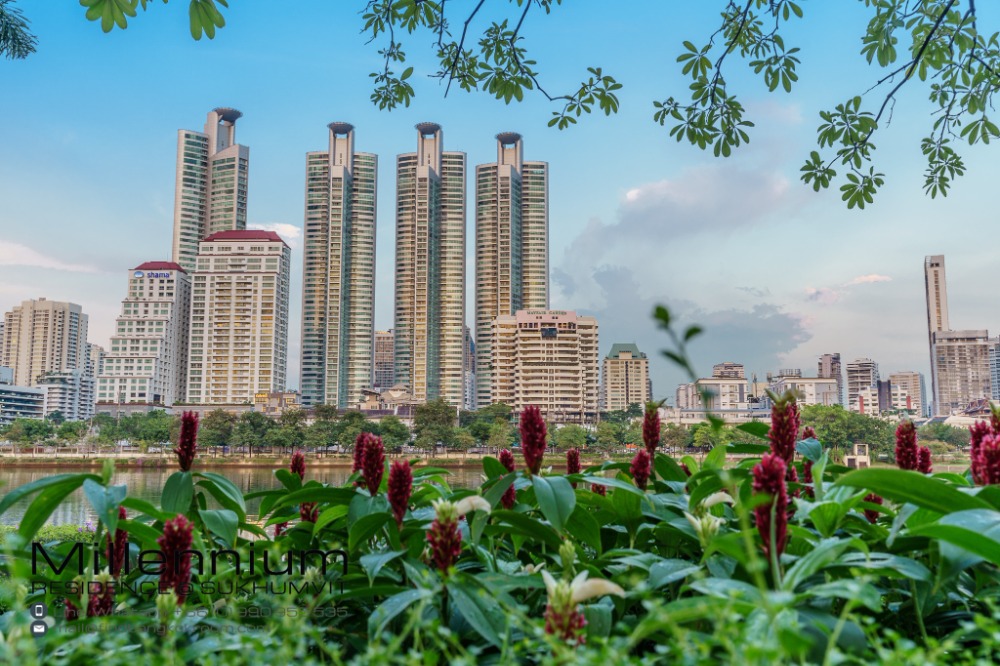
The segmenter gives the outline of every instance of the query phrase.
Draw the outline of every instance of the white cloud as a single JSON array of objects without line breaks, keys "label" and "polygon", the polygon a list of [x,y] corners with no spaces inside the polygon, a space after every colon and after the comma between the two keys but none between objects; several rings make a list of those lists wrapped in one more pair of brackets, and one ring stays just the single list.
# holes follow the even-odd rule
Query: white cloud
[{"label": "white cloud", "polygon": [[893,280],[889,276],[877,274],[869,274],[856,277],[845,284],[845,286],[849,286],[882,282],[887,282]]},{"label": "white cloud", "polygon": [[252,222],[248,224],[248,228],[275,232],[293,249],[301,248],[302,232],[302,228],[298,226],[287,223],[275,222]]},{"label": "white cloud", "polygon": [[45,255],[27,246],[13,242],[0,240],[0,265],[7,266],[14,266],[33,267],[72,272],[93,273],[101,272],[99,268],[86,264],[76,264],[63,261],[57,258]]},{"label": "white cloud", "polygon": [[818,288],[806,287],[805,292],[807,301],[820,303],[825,305],[834,303],[840,300],[842,294],[834,289],[823,287]]}]

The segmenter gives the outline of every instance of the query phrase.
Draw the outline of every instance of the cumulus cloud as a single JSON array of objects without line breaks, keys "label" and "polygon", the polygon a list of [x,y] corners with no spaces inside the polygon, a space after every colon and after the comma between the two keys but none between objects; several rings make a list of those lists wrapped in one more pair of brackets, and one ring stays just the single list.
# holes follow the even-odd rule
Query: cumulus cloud
[{"label": "cumulus cloud", "polygon": [[87,264],[80,264],[63,261],[55,257],[45,255],[25,245],[8,241],[0,240],[0,265],[9,266],[35,267],[61,271],[87,273],[100,273],[100,269],[95,266]]},{"label": "cumulus cloud", "polygon": [[866,275],[862,275],[854,278],[845,284],[845,286],[849,286],[891,281],[893,279],[889,276],[876,274],[870,274]]},{"label": "cumulus cloud", "polygon": [[275,232],[293,249],[300,248],[302,240],[302,228],[293,224],[277,222],[252,222],[248,224],[248,228]]}]

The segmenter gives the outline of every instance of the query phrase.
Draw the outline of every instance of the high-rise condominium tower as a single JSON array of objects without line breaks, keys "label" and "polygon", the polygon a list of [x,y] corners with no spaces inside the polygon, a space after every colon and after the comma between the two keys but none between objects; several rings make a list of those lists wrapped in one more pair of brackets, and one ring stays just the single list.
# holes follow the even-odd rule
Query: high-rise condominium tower
[{"label": "high-rise condominium tower", "polygon": [[36,300],[26,300],[5,314],[3,334],[0,344],[0,366],[13,368],[13,384],[26,387],[37,386],[44,375],[72,370],[85,371],[88,363],[87,350],[88,316],[83,313],[81,306],[73,303],[53,301],[40,298]]},{"label": "high-rise condominium tower", "polygon": [[493,319],[501,315],[511,315],[521,309],[547,310],[548,306],[548,164],[544,162],[524,162],[522,153],[523,145],[521,134],[505,132],[497,135],[497,162],[476,166],[476,246],[475,263],[476,401],[479,408],[490,404],[490,346]]},{"label": "high-rise condominium tower", "polygon": [[304,249],[301,379],[302,405],[328,404],[344,408],[361,400],[362,391],[371,389],[373,384],[374,340],[374,307],[377,155],[354,152],[354,128],[349,123],[329,123],[329,149],[324,152],[311,152],[306,155],[306,195]]},{"label": "high-rise condominium tower", "polygon": [[627,410],[632,404],[639,404],[643,409],[652,398],[649,370],[649,361],[646,354],[640,351],[635,343],[615,343],[607,356],[603,359],[601,377],[601,411]]},{"label": "high-rise condominium tower", "polygon": [[249,148],[235,143],[235,123],[243,115],[238,110],[227,108],[217,108],[209,113],[203,132],[179,129],[178,136],[174,212],[173,261],[189,272],[194,270],[199,242],[208,235],[221,231],[245,229],[247,220],[247,189]]},{"label": "high-rise condominium tower", "polygon": [[237,230],[214,233],[201,242],[192,284],[189,366],[187,384],[187,402],[198,404],[234,404],[253,403],[256,393],[280,392],[285,390],[287,355],[290,249],[276,233],[262,230]]},{"label": "high-rise condominium tower", "polygon": [[433,123],[421,123],[416,126],[418,137],[417,152],[397,155],[397,209],[395,287],[395,380],[408,386],[414,399],[419,402],[440,397],[453,406],[461,406],[464,398],[464,359],[463,330],[465,318],[465,217],[466,153],[444,151],[442,127]]},{"label": "high-rise condominium tower", "polygon": [[924,264],[928,322],[929,345],[931,362],[932,404],[934,415],[948,415],[967,407],[971,401],[991,396],[991,382],[989,362],[989,352],[990,342],[987,330],[951,330],[949,324],[948,306],[944,255],[926,256]]},{"label": "high-rise condominium tower", "polygon": [[843,405],[843,378],[841,358],[840,353],[828,353],[820,356],[818,361],[817,374],[817,378],[836,379],[837,383],[837,403]]},{"label": "high-rise condominium tower", "polygon": [[391,329],[387,331],[375,331],[374,372],[374,389],[380,392],[390,388],[395,384],[394,351],[394,333]]},{"label": "high-rise condominium tower", "polygon": [[108,404],[140,403],[167,406],[185,399],[188,367],[188,345],[191,287],[190,277],[177,263],[154,261],[144,263],[129,271],[128,288],[110,345],[97,380],[97,402]]},{"label": "high-rise condominium tower", "polygon": [[848,391],[847,398],[847,406],[850,411],[861,412],[862,408],[859,398],[865,389],[876,391],[877,383],[880,379],[879,375],[878,364],[870,358],[859,358],[847,364],[846,369]]}]

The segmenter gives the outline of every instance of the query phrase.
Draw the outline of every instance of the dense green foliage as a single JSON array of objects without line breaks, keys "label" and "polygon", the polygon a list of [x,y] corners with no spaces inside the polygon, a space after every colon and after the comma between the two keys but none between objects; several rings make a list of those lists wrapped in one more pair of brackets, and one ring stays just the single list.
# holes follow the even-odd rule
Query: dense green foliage
[{"label": "dense green foliage", "polygon": [[[656,454],[654,477],[644,492],[635,486],[628,464],[607,462],[566,477],[557,458],[545,460],[554,472],[533,476],[521,471],[509,472],[493,457],[483,459],[484,484],[478,492],[450,488],[445,470],[415,467],[413,491],[400,528],[391,515],[386,471],[374,495],[353,482],[335,488],[277,469],[282,488],[244,495],[222,476],[178,471],[166,483],[158,506],[128,497],[126,487],[110,485],[111,472],[52,476],[13,491],[0,501],[0,516],[18,499],[32,503],[16,534],[5,535],[0,604],[11,610],[0,616],[0,661],[7,663],[85,663],[99,656],[103,663],[212,661],[238,663],[251,653],[256,660],[294,659],[295,663],[585,663],[773,664],[778,663],[989,663],[998,658],[1000,619],[994,604],[1000,589],[1000,496],[994,487],[975,488],[966,476],[885,469],[850,471],[834,465],[816,440],[800,441],[797,467],[811,460],[814,484],[792,484],[788,492],[811,490],[795,498],[784,555],[768,562],[751,515],[769,497],[752,492],[754,458],[726,462],[729,453],[762,454],[769,450],[757,424],[738,431],[758,443],[716,446],[702,461]],[[253,553],[276,564],[290,551],[343,549],[348,559],[345,574],[338,559],[323,572],[317,561],[275,576],[237,571],[222,557],[217,571],[196,572],[181,616],[158,607],[154,594],[122,590],[115,599],[123,614],[56,623],[97,629],[97,633],[51,632],[39,640],[28,635],[26,605],[41,598],[58,614],[66,594],[29,592],[30,541],[42,539],[41,527],[66,495],[82,486],[99,522],[96,539],[118,527],[128,531],[133,569],[122,578],[131,585],[157,578],[134,567],[139,549],[156,549],[166,520],[182,512],[194,523],[195,550],[235,549],[245,564]],[[586,571],[590,579],[615,581],[626,594],[582,600],[586,645],[575,645],[547,632],[542,618],[551,602],[539,570],[565,582]],[[462,538],[455,565],[442,571],[434,564],[426,536],[442,513],[431,504],[440,497],[455,501],[478,494],[491,510],[473,509],[460,524]],[[37,578],[67,582],[77,576],[70,566],[59,575],[44,564]],[[247,501],[257,499],[266,529],[247,518]],[[299,519],[299,505],[317,502],[316,522]],[[499,502],[509,486],[516,488],[516,503],[507,511]],[[279,585],[279,589],[246,591],[254,583]],[[129,511],[127,520],[114,520],[119,503]],[[883,506],[868,501],[869,491],[886,498]],[[231,583],[245,588],[232,595],[221,593]],[[151,641],[149,627],[159,627],[164,636]],[[290,521],[278,538],[270,526]],[[65,557],[70,542],[57,549]]]}]

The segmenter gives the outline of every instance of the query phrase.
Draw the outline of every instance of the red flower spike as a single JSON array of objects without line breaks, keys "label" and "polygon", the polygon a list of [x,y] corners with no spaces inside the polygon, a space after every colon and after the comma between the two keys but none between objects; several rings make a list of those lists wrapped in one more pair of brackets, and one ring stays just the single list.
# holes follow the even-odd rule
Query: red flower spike
[{"label": "red flower spike", "polygon": [[917,436],[915,427],[912,421],[905,421],[900,423],[896,430],[896,443],[895,452],[897,467],[904,470],[916,470],[918,466]]},{"label": "red flower spike", "polygon": [[453,511],[439,511],[427,534],[427,539],[430,549],[430,560],[443,575],[447,575],[449,570],[457,560],[461,551],[462,536],[459,527],[458,515]]},{"label": "red flower spike", "polygon": [[656,404],[651,402],[647,406],[645,411],[642,429],[642,434],[645,447],[651,459],[655,457],[655,453],[660,441],[660,435],[661,423],[658,408]]},{"label": "red flower spike", "polygon": [[114,603],[114,584],[110,582],[92,582],[93,589],[88,597],[88,609],[87,613],[88,617],[111,616]]},{"label": "red flower spike", "polygon": [[992,433],[993,431],[990,425],[982,421],[977,421],[974,425],[969,427],[970,433],[970,452],[971,472],[974,483],[978,485],[984,485],[982,470],[982,464],[980,455],[981,451],[981,444],[984,438]]},{"label": "red flower spike", "polygon": [[296,451],[292,456],[290,464],[290,472],[299,476],[300,480],[304,480],[306,468],[305,458],[302,452]]},{"label": "red flower spike", "polygon": [[75,620],[79,618],[79,610],[71,600],[65,598],[64,619],[70,621]]},{"label": "red flower spike", "polygon": [[544,615],[545,623],[545,633],[555,635],[565,641],[574,641],[578,644],[585,644],[584,628],[587,624],[583,613],[579,612],[578,606],[567,612],[558,612],[551,604],[547,604]]},{"label": "red flower spike", "polygon": [[[120,527],[115,529],[114,538],[109,534],[106,537],[105,559],[107,560],[109,571],[114,578],[119,578],[125,559],[128,540],[128,535],[126,531]],[[120,506],[118,513],[118,520],[127,520],[127,512],[125,508]]]},{"label": "red flower spike", "polygon": [[592,492],[593,492],[602,496],[606,496],[606,486],[599,484],[591,484],[590,488]]},{"label": "red flower spike", "polygon": [[403,523],[403,519],[407,510],[412,491],[413,475],[408,461],[396,462],[391,463],[387,487],[389,503],[398,526],[401,530]]},{"label": "red flower spike", "polygon": [[193,412],[184,412],[182,415],[180,432],[178,440],[178,444],[174,451],[178,458],[179,467],[181,471],[189,471],[197,452],[197,435],[199,419],[197,413]]},{"label": "red flower spike", "polygon": [[681,462],[679,465],[680,467],[688,477],[692,477],[692,474],[686,463]]},{"label": "red flower spike", "polygon": [[193,535],[193,524],[182,514],[164,522],[163,535],[156,540],[163,555],[165,563],[160,573],[159,588],[160,593],[172,590],[176,593],[178,605],[183,604],[186,597],[191,575],[191,550]]},{"label": "red flower spike", "polygon": [[917,463],[917,470],[924,474],[930,474],[932,471],[932,458],[930,449],[926,446],[922,446],[918,448]]},{"label": "red flower spike", "polygon": [[530,405],[521,413],[520,423],[521,445],[526,466],[531,474],[538,474],[541,468],[546,444],[546,425],[537,406]]},{"label": "red flower spike", "polygon": [[274,538],[277,539],[288,527],[289,523],[287,522],[276,523],[274,533]]},{"label": "red flower spike", "polygon": [[[814,483],[812,473],[813,461],[806,459],[803,462],[803,477],[802,482],[805,484],[810,484]],[[809,498],[814,498],[814,489],[811,487],[805,487],[803,490],[803,494]]]},{"label": "red flower spike", "polygon": [[980,461],[979,473],[980,473],[983,485],[995,485],[1000,484],[1000,435],[995,434],[991,434],[984,437],[982,440],[979,453]]},{"label": "red flower spike", "polygon": [[384,448],[380,437],[370,435],[364,446],[364,452],[362,464],[363,473],[366,486],[371,496],[376,495],[381,484],[385,469],[384,466],[385,461]]},{"label": "red flower spike", "polygon": [[768,436],[771,443],[771,452],[781,457],[788,468],[794,457],[800,422],[798,407],[794,397],[788,394],[775,401],[772,407],[772,421]]},{"label": "red flower spike", "polygon": [[815,432],[814,428],[810,426],[803,427],[802,439],[818,439]]},{"label": "red flower spike", "polygon": [[[515,460],[511,451],[507,449],[502,449],[499,453],[498,460],[505,468],[509,472],[515,471]],[[512,483],[501,498],[501,504],[503,508],[508,510],[512,509],[516,502],[516,491]]]},{"label": "red flower spike", "polygon": [[[580,454],[579,450],[574,448],[575,449],[569,449],[566,453],[566,474],[579,474],[581,471]],[[575,489],[577,485],[575,482],[571,484]]]},{"label": "red flower spike", "polygon": [[649,455],[645,449],[638,451],[631,463],[630,472],[633,477],[636,487],[645,491],[651,472],[651,460]]},{"label": "red flower spike", "polygon": [[[775,554],[779,556],[784,550],[787,537],[787,514],[788,500],[785,477],[787,472],[784,461],[778,454],[768,454],[752,469],[753,481],[752,487],[755,494],[766,494],[772,496],[772,503],[757,506],[754,510],[757,528],[761,537],[765,554],[770,558],[773,546]],[[772,507],[773,508],[775,543],[771,543]]]},{"label": "red flower spike", "polygon": [[[864,517],[872,524],[876,523],[879,516],[879,512],[871,509],[864,509]],[[875,504],[882,505],[883,503],[883,498],[875,493],[869,493],[864,499],[864,501]]]},{"label": "red flower spike", "polygon": [[309,502],[300,504],[300,519],[305,522],[315,523],[318,518],[318,510],[317,503],[313,502]]},{"label": "red flower spike", "polygon": [[354,447],[353,456],[352,474],[362,470],[363,463],[364,449],[369,437],[369,433],[363,432],[357,436]]}]

